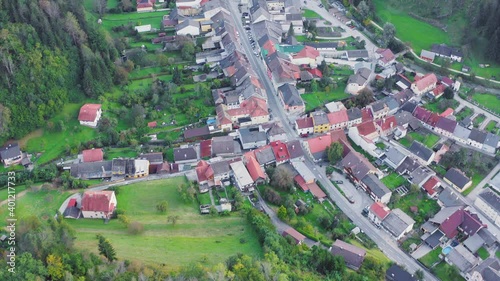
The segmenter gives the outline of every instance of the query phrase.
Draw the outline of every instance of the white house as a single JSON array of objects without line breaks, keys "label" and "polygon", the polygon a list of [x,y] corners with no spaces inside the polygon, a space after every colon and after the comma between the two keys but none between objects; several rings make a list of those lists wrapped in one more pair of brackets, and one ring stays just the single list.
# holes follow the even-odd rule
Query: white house
[{"label": "white house", "polygon": [[108,191],[88,191],[84,192],[81,203],[81,208],[82,214],[84,218],[96,218],[109,219],[115,210],[117,205],[117,200],[114,191]]},{"label": "white house", "polygon": [[186,35],[195,36],[200,35],[200,23],[197,21],[189,19],[184,21],[176,26],[176,33],[177,35],[181,35],[188,36]]},{"label": "white house", "polygon": [[100,120],[102,112],[101,105],[102,104],[84,104],[81,108],[79,114],[78,119],[81,125],[83,125],[88,126],[93,128],[97,127],[98,121]]}]

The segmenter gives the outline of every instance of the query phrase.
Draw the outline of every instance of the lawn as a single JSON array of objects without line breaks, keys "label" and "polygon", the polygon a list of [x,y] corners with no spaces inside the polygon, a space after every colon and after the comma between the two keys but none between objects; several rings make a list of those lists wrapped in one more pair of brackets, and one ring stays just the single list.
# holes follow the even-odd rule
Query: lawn
[{"label": "lawn", "polygon": [[306,8],[303,12],[303,16],[306,18],[321,18],[321,16],[317,13],[314,11],[307,9]]},{"label": "lawn", "polygon": [[[415,193],[409,193],[402,197],[396,202],[390,203],[389,206],[391,209],[398,208],[407,214],[415,220],[415,228],[417,228],[422,224],[430,217],[434,216],[440,209],[440,207],[436,200],[429,199],[422,191]],[[416,213],[411,212],[410,207],[415,206],[419,209]]]},{"label": "lawn", "polygon": [[465,279],[457,273],[454,273],[450,275],[451,270],[450,265],[443,261],[437,265],[432,269],[432,272],[442,281],[465,281]]},{"label": "lawn", "polygon": [[109,148],[105,149],[104,154],[104,158],[108,160],[111,160],[115,158],[135,158],[138,154],[136,151],[130,148],[126,147],[127,148]]},{"label": "lawn", "polygon": [[500,114],[500,99],[495,95],[487,93],[482,93],[478,94],[473,94],[472,99],[481,105],[489,109],[498,114]]},{"label": "lawn", "polygon": [[382,183],[383,183],[391,190],[393,190],[400,186],[405,184],[407,181],[405,178],[397,173],[393,172],[381,179]]},{"label": "lawn", "polygon": [[440,261],[439,255],[440,255],[442,251],[442,247],[438,247],[419,259],[419,261],[423,263],[427,268],[431,268],[432,265],[437,262]]},{"label": "lawn", "polygon": [[102,26],[112,34],[112,28],[116,26],[132,24],[134,26],[151,24],[152,28],[160,29],[163,15],[167,15],[170,11],[156,11],[158,12],[138,13],[134,12],[132,13],[110,14],[106,14],[102,19]]},{"label": "lawn", "polygon": [[497,122],[493,120],[492,120],[486,125],[485,129],[486,131],[491,132],[496,128]]},{"label": "lawn", "polygon": [[472,177],[472,184],[469,188],[462,192],[463,195],[466,196],[472,192],[480,182],[484,179],[485,175],[480,174],[478,173],[474,173]]},{"label": "lawn", "polygon": [[[424,108],[428,110],[439,114],[443,112],[444,110],[439,109],[439,107],[440,103],[444,101],[444,99],[441,99],[435,102],[429,102],[424,105]],[[458,101],[454,100],[451,100],[453,104],[452,108],[454,109],[459,105]]]},{"label": "lawn", "polygon": [[479,114],[475,119],[474,117],[473,123],[474,127],[478,128],[484,121],[486,119],[485,115],[481,114]]},{"label": "lawn", "polygon": [[[1,202],[8,199],[8,188],[6,187],[2,189],[0,189],[0,202]],[[26,189],[26,186],[24,185],[19,185],[15,187],[15,193],[18,194]]]},{"label": "lawn", "polygon": [[354,239],[350,239],[348,242],[358,247],[362,248],[366,250],[367,256],[371,256],[372,257],[380,262],[385,265],[388,265],[391,261],[385,254],[381,252],[381,250],[377,248],[369,249],[368,249],[362,245],[359,241]]},{"label": "lawn", "polygon": [[[138,221],[144,224],[145,232],[139,235],[130,235],[123,224],[117,220],[112,220],[106,225],[100,220],[81,219],[68,221],[76,230],[76,247],[97,253],[97,241],[94,237],[98,232],[110,240],[115,249],[120,260],[135,260],[146,263],[164,264],[167,270],[175,270],[182,266],[199,261],[203,262],[208,267],[224,261],[230,256],[239,253],[260,257],[263,253],[255,234],[251,227],[243,217],[234,213],[227,217],[200,215],[197,203],[183,203],[176,187],[186,182],[185,177],[178,177],[169,179],[144,182],[122,186],[117,196],[118,208],[124,211],[131,221]],[[168,203],[167,215],[156,212],[155,204],[165,199]],[[169,215],[180,216],[176,224],[166,223]]]},{"label": "lawn", "polygon": [[345,84],[339,83],[338,87],[332,91],[328,92],[319,92],[302,94],[301,96],[304,101],[306,105],[306,111],[311,111],[322,106],[327,103],[333,101],[341,100],[350,96],[344,92]]},{"label": "lawn", "polygon": [[378,24],[382,27],[385,22],[391,22],[397,28],[396,36],[404,42],[410,42],[413,49],[419,55],[422,49],[429,49],[433,45],[431,44],[442,43],[450,44],[450,38],[448,34],[442,30],[432,25],[416,19],[408,15],[406,12],[398,10],[390,5],[385,0],[374,0],[377,15],[379,16],[382,22]]},{"label": "lawn", "polygon": [[440,137],[434,134],[430,133],[424,133],[424,134],[417,132],[410,132],[408,135],[398,141],[405,147],[410,147],[413,141],[414,140],[418,141],[422,143],[429,148],[431,148],[439,141]]},{"label": "lawn", "polygon": [[470,117],[474,113],[472,109],[468,107],[463,107],[455,116],[457,121],[461,121],[467,117]]},{"label": "lawn", "polygon": [[482,247],[478,249],[477,253],[479,257],[483,260],[486,260],[490,255],[488,251],[483,247]]}]

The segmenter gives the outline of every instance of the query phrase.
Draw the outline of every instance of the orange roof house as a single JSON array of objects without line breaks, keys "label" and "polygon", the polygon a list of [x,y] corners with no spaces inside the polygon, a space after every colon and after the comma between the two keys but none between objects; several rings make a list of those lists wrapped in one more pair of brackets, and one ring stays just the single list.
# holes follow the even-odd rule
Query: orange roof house
[{"label": "orange roof house", "polygon": [[82,153],[83,158],[83,162],[94,162],[103,161],[103,153],[102,149],[98,148],[99,149],[93,149],[83,150]]}]

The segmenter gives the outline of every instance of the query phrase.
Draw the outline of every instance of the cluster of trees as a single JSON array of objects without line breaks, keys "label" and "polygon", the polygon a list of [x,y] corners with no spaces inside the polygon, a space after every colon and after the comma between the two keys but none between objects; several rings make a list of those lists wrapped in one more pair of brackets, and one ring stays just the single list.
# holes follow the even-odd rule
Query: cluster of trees
[{"label": "cluster of trees", "polygon": [[362,108],[371,103],[375,101],[372,90],[370,88],[366,87],[365,87],[357,95],[350,98],[349,98],[345,104],[346,107],[349,108],[355,107]]},{"label": "cluster of trees", "polygon": [[[490,59],[500,64],[500,3],[497,1],[479,1],[479,9],[473,18],[473,22],[474,30],[467,30],[463,34],[464,37],[462,41],[465,43],[469,43],[473,46],[479,44],[486,47],[486,56]],[[477,35],[481,36],[478,39]]]},{"label": "cluster of trees", "polygon": [[482,154],[476,151],[470,150],[464,148],[460,148],[460,150],[453,152],[450,151],[443,155],[440,161],[440,165],[444,166],[445,168],[458,167],[470,177],[477,173],[482,174],[486,174],[495,166],[495,162],[491,157],[486,157]]},{"label": "cluster of trees", "polygon": [[[16,171],[16,184],[31,184],[35,182],[50,182],[57,177],[58,173],[57,168],[55,164],[50,164],[52,165],[48,165],[40,167],[35,167],[32,171],[26,170]],[[0,186],[6,189],[8,181],[8,177],[7,173],[3,173],[5,174],[0,175]]]}]

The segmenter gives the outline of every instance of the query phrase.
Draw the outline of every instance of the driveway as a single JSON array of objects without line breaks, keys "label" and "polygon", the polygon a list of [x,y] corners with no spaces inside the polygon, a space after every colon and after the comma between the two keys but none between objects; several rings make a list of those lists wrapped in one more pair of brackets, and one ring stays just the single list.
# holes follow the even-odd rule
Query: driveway
[{"label": "driveway", "polygon": [[424,256],[432,250],[427,244],[423,243],[422,243],[420,247],[415,250],[411,255],[414,259],[418,259]]}]

